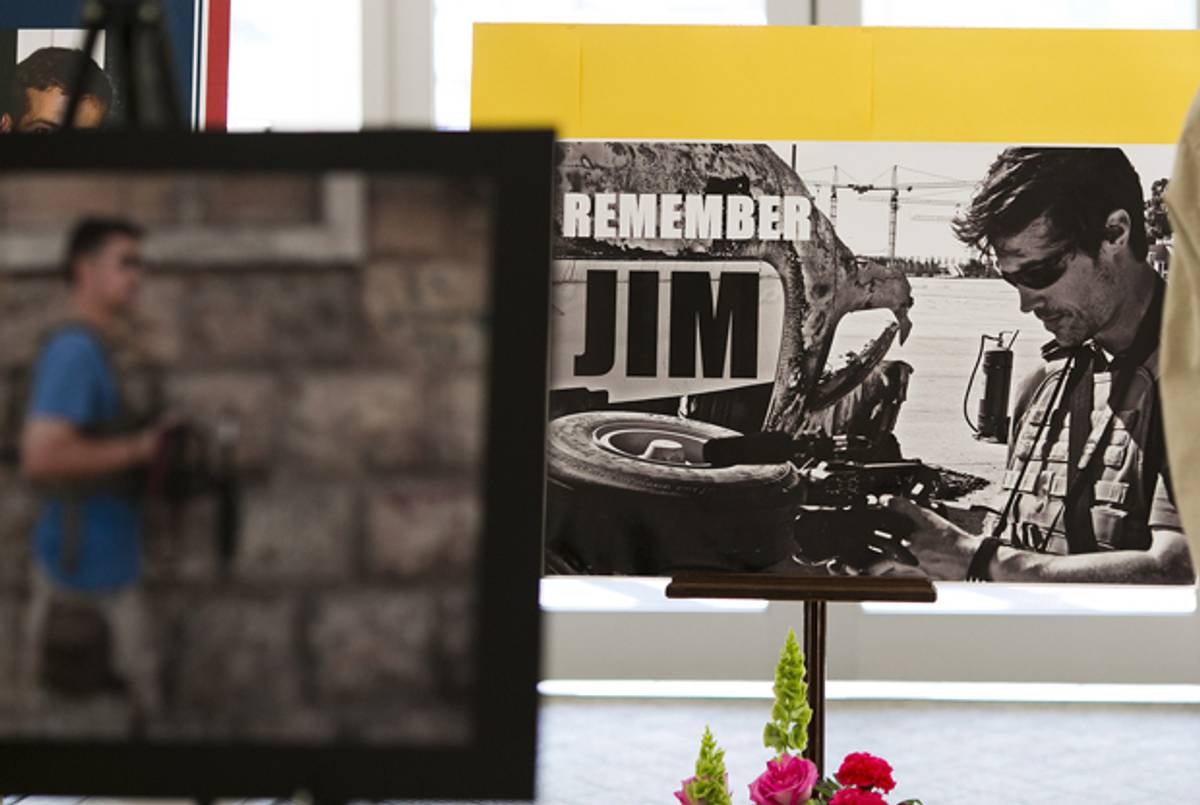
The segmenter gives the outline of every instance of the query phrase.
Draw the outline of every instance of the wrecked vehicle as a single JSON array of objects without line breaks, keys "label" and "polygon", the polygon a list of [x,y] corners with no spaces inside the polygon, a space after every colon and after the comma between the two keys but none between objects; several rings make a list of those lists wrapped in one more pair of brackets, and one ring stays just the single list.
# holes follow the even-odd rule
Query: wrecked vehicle
[{"label": "wrecked vehicle", "polygon": [[[857,257],[843,244],[802,180],[770,146],[760,144],[578,142],[560,144],[556,172],[561,203],[555,219],[554,349],[547,452],[548,486],[547,569],[554,572],[660,575],[683,569],[766,570],[788,565],[798,555],[813,562],[869,559],[862,540],[843,551],[806,538],[802,514],[833,510],[861,513],[869,495],[890,492],[929,496],[939,480],[918,462],[904,462],[892,433],[912,367],[884,358],[897,336],[903,343],[910,330],[911,287],[901,270],[882,261]],[[887,308],[895,318],[864,348],[833,368],[829,358],[837,325],[849,312]],[[745,452],[735,461],[714,461],[706,446],[740,444]],[[866,479],[848,499],[831,492],[850,478]]]}]

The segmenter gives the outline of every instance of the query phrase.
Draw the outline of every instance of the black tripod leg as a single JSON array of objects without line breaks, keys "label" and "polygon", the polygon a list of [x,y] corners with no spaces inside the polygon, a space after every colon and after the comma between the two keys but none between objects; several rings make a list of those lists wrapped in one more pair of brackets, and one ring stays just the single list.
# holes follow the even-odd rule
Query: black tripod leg
[{"label": "black tripod leg", "polygon": [[99,34],[103,29],[108,35],[106,48],[109,55],[113,82],[123,101],[109,116],[130,129],[185,129],[188,121],[174,77],[170,44],[161,0],[88,0],[84,10],[87,33],[84,49],[69,95],[65,128],[73,128],[83,93],[88,64],[93,58]]},{"label": "black tripod leg", "polygon": [[102,11],[98,11],[89,4],[86,21],[88,25],[85,40],[73,79],[72,85],[68,89],[68,102],[65,115],[61,125],[64,130],[73,129],[85,86],[88,63],[93,57],[100,32],[105,22],[105,16]]},{"label": "black tripod leg", "polygon": [[136,45],[137,31],[135,18],[127,17],[122,20],[122,25],[118,27],[119,33],[116,49],[120,64],[119,73],[125,87],[126,126],[136,130],[143,127],[141,100],[140,72],[137,67],[137,58]]}]

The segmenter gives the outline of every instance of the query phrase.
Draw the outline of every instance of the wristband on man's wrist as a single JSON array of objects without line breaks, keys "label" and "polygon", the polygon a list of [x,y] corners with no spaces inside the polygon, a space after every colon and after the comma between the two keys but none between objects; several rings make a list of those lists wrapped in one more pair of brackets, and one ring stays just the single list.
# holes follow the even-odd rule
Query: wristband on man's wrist
[{"label": "wristband on man's wrist", "polygon": [[996,537],[987,537],[981,541],[968,566],[966,577],[966,581],[991,581],[992,579],[989,569],[991,561],[995,556],[1002,541]]}]

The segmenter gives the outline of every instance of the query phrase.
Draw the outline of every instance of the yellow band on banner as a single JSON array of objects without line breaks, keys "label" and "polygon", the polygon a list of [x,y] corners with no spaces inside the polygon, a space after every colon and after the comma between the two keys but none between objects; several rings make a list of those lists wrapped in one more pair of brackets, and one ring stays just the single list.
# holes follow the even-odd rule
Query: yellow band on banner
[{"label": "yellow band on banner", "polygon": [[817,140],[1174,143],[1200,79],[1200,31],[1033,30],[476,24],[472,87],[472,125],[478,127],[553,125],[564,138],[607,138],[738,140],[813,139]]}]

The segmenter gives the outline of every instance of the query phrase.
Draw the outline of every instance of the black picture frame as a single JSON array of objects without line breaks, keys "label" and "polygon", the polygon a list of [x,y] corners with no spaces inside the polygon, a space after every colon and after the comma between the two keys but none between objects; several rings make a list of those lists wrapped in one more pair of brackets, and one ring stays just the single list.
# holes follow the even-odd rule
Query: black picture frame
[{"label": "black picture frame", "polygon": [[191,797],[204,801],[220,797],[290,797],[302,789],[318,802],[418,797],[528,799],[533,797],[539,650],[538,581],[541,569],[547,372],[552,135],[549,131],[451,133],[373,132],[358,134],[160,134],[65,133],[46,137],[9,137],[0,142],[0,177],[12,171],[307,171],[353,170],[484,178],[494,187],[490,362],[488,367],[483,538],[477,568],[475,684],[471,704],[475,727],[469,747],[441,749],[355,745],[304,746],[257,743],[178,743],[0,740],[0,790],[7,794]]}]

